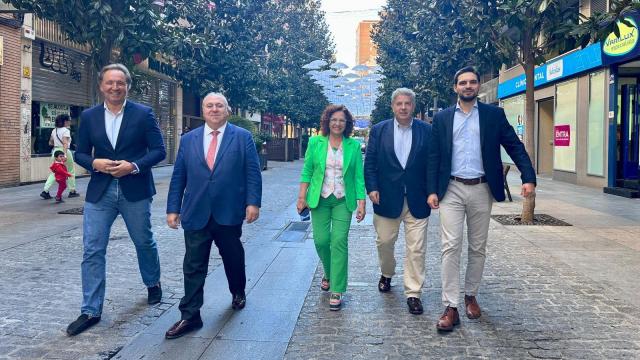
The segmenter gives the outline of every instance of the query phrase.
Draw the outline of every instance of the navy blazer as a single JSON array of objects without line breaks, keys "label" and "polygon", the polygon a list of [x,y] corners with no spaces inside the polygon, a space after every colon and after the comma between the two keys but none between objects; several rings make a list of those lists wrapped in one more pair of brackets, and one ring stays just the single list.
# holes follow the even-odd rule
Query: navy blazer
[{"label": "navy blazer", "polygon": [[379,205],[373,204],[374,213],[389,218],[396,218],[400,216],[403,208],[406,186],[406,196],[409,210],[413,217],[420,219],[428,217],[431,210],[427,203],[428,192],[427,194],[426,160],[429,150],[432,134],[431,125],[418,119],[414,119],[412,124],[412,144],[406,166],[404,170],[395,154],[394,145],[394,119],[389,119],[372,126],[369,136],[364,168],[366,192],[378,191],[380,195]]},{"label": "navy blazer", "polygon": [[[504,147],[506,151],[513,160],[521,173],[522,183],[536,183],[536,176],[530,159],[523,144],[517,136],[513,128],[508,121],[502,108],[478,102],[479,121],[482,159],[486,179],[495,201],[505,201],[504,182],[500,146]],[[435,114],[433,121],[433,144],[428,161],[428,194],[436,194],[441,201],[445,197],[451,174],[453,138],[453,125],[455,110],[455,105]]]},{"label": "navy blazer", "polygon": [[246,214],[246,207],[250,205],[261,206],[262,182],[257,151],[250,132],[228,122],[215,160],[214,169],[210,170],[206,162],[203,143],[204,125],[189,132],[182,136],[170,184],[167,202],[167,213],[181,213],[181,222],[183,230],[199,230],[204,228],[212,216],[216,223],[229,226],[242,224]]},{"label": "navy blazer", "polygon": [[86,202],[97,203],[113,178],[111,175],[93,171],[92,162],[97,158],[135,162],[139,169],[139,174],[122,176],[119,181],[124,197],[129,201],[138,201],[152,197],[156,193],[151,168],[167,157],[161,132],[151,108],[128,100],[125,106],[115,150],[107,137],[105,126],[104,104],[100,104],[82,112],[79,130],[75,160],[79,165],[91,172],[91,177],[86,194]]}]

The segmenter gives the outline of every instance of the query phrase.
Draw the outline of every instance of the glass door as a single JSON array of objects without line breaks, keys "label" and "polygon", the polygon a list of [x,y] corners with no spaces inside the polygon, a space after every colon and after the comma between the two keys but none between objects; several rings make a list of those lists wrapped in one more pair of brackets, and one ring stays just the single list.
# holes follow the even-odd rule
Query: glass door
[{"label": "glass door", "polygon": [[639,156],[639,127],[640,103],[640,87],[633,85],[623,85],[621,88],[621,99],[620,148],[620,157],[622,169],[622,177],[625,179],[638,179],[640,163]]}]

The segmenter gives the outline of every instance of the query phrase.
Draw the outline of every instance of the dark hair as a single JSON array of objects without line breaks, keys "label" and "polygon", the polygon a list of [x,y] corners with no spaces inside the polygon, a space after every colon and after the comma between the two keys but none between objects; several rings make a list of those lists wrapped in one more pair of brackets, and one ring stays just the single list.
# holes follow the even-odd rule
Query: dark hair
[{"label": "dark hair", "polygon": [[350,137],[354,127],[354,120],[352,115],[347,108],[343,105],[328,105],[324,110],[322,114],[320,123],[321,131],[322,135],[327,136],[330,134],[330,129],[329,125],[331,116],[335,113],[341,111],[345,114],[346,124],[343,134],[346,137]]},{"label": "dark hair", "polygon": [[54,153],[54,158],[56,158],[61,155],[64,155],[64,152],[60,150],[56,150]]},{"label": "dark hair", "polygon": [[464,73],[466,73],[470,72],[476,75],[478,82],[480,82],[480,75],[476,68],[472,66],[466,66],[456,72],[454,76],[454,83],[453,81],[454,86],[457,84],[459,76]]},{"label": "dark hair", "polygon": [[67,114],[59,114],[61,115],[57,115],[55,119],[55,127],[60,128],[60,127],[64,127],[64,123],[71,120],[70,116]]}]

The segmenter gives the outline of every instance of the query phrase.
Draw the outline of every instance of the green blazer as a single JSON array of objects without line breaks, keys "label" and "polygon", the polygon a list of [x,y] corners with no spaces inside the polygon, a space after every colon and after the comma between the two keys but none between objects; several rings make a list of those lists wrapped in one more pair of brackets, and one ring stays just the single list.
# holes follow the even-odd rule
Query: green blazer
[{"label": "green blazer", "polygon": [[[307,149],[305,154],[304,165],[299,182],[309,183],[306,200],[310,208],[317,208],[321,194],[325,171],[327,154],[329,143],[328,137],[324,136],[315,136],[310,138]],[[343,176],[345,188],[345,197],[346,205],[349,211],[355,211],[357,208],[357,200],[364,200],[366,196],[364,177],[362,156],[359,142],[352,138],[344,138],[342,143],[343,151]]]}]

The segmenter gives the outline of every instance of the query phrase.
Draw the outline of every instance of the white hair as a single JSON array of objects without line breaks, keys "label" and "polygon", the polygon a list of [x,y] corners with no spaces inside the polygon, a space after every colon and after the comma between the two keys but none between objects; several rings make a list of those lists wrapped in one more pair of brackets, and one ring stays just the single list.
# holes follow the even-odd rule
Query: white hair
[{"label": "white hair", "polygon": [[410,89],[406,88],[398,88],[393,91],[393,92],[391,96],[391,100],[392,104],[395,101],[396,97],[402,95],[409,96],[411,99],[413,104],[415,104],[415,101],[416,97],[415,92]]},{"label": "white hair", "polygon": [[216,97],[221,99],[225,105],[227,109],[227,110],[231,115],[231,107],[229,106],[227,98],[221,93],[215,92],[209,92],[203,97],[202,102],[202,106],[204,105],[204,101],[209,97]]}]

